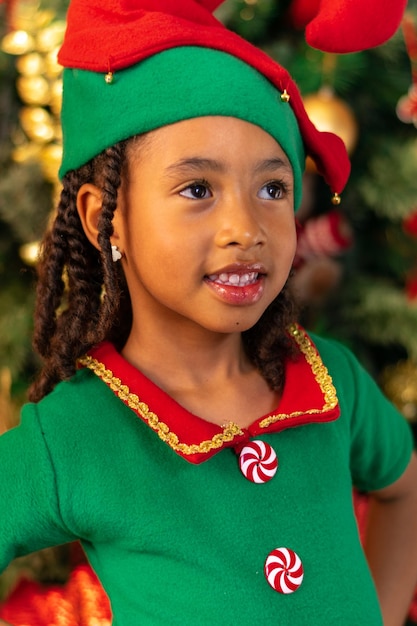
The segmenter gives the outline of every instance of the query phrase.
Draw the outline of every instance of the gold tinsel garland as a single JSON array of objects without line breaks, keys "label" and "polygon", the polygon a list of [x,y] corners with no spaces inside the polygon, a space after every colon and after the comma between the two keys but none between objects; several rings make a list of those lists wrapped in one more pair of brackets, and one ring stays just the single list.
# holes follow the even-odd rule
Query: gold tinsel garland
[{"label": "gold tinsel garland", "polygon": [[[44,178],[54,185],[56,195],[59,190],[58,171],[62,155],[62,136],[60,122],[60,114],[62,98],[62,68],[57,61],[57,53],[62,42],[65,29],[65,21],[58,19],[53,11],[41,9],[39,0],[20,0],[13,5],[12,30],[1,40],[1,49],[8,54],[18,57],[16,61],[18,76],[16,83],[18,94],[23,104],[19,113],[20,128],[15,131],[13,137],[14,148],[11,158],[17,163],[24,163],[34,159],[40,163]],[[30,264],[35,263],[38,255],[38,243],[34,242],[21,247],[21,255],[24,261]]]}]

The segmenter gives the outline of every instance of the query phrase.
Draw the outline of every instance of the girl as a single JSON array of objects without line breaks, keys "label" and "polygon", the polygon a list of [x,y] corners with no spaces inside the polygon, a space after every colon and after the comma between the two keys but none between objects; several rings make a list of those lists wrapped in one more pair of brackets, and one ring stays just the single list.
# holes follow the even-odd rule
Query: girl
[{"label": "girl", "polygon": [[[286,286],[296,246],[294,210],[300,202],[304,149],[313,156],[337,198],[347,180],[348,163],[342,142],[332,135],[319,133],[308,119],[296,87],[283,68],[219,24],[210,13],[217,2],[102,2],[74,0],[69,10],[67,35],[59,57],[64,69],[62,194],[55,223],[45,239],[39,273],[35,345],[45,362],[19,426],[0,438],[1,499],[6,513],[0,520],[0,558],[2,567],[17,555],[79,538],[109,597],[115,624],[129,625],[272,623],[308,625],[358,624],[401,626],[417,579],[417,545],[413,518],[417,509],[417,470],[408,426],[344,347],[309,335],[298,324]],[[360,545],[352,507],[352,484],[374,494],[366,560]]]}]

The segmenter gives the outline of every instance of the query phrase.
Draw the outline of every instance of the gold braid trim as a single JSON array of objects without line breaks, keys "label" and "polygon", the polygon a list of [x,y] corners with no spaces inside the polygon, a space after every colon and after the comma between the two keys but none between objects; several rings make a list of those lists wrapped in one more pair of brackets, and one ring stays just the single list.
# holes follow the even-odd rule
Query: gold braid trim
[{"label": "gold braid trim", "polygon": [[245,434],[236,424],[231,422],[224,427],[222,432],[217,434],[210,440],[203,441],[199,444],[190,444],[180,443],[177,435],[170,431],[169,427],[164,422],[160,421],[157,415],[151,411],[147,404],[141,401],[137,395],[130,392],[128,386],[122,384],[121,380],[115,377],[111,371],[105,368],[104,364],[87,355],[77,360],[80,364],[92,370],[104,383],[108,385],[113,392],[134,411],[142,417],[153,430],[157,432],[158,436],[175,451],[185,455],[191,455],[199,453],[206,453],[214,449],[221,448],[224,443],[232,441],[237,436]]},{"label": "gold braid trim", "polygon": [[264,419],[260,423],[260,428],[266,428],[275,422],[294,418],[306,414],[316,414],[331,410],[337,406],[338,402],[336,391],[329,373],[308,336],[297,324],[293,324],[288,329],[289,334],[293,337],[309,365],[322,392],[324,397],[324,403],[322,409],[312,409],[305,411],[299,411],[288,414],[276,414]]},{"label": "gold braid trim", "polygon": [[[112,371],[105,368],[104,364],[87,355],[77,360],[81,365],[91,370],[130,408],[143,418],[150,427],[157,433],[161,440],[168,444],[173,450],[184,455],[191,455],[201,453],[206,453],[212,450],[221,448],[225,443],[233,441],[234,437],[245,435],[238,425],[232,422],[228,423],[223,429],[221,433],[216,434],[211,440],[206,440],[198,444],[187,444],[179,442],[178,436],[169,429],[168,425],[161,421],[155,413],[151,411],[148,405],[140,400],[136,394],[131,393],[127,385],[122,384],[121,380],[113,375]],[[297,325],[292,325],[289,329],[289,334],[293,337],[311,368],[317,382],[324,396],[324,403],[322,409],[313,409],[306,411],[299,411],[288,414],[275,414],[264,419],[259,424],[261,428],[266,428],[277,422],[297,417],[306,414],[316,414],[336,408],[338,402],[336,392],[328,371],[306,333]]]}]

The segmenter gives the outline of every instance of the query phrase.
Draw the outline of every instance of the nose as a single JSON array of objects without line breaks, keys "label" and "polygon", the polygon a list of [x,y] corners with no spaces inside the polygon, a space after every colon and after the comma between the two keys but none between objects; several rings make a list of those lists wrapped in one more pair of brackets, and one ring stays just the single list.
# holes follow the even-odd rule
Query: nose
[{"label": "nose", "polygon": [[265,242],[265,233],[261,223],[259,212],[257,212],[257,208],[249,198],[243,198],[240,193],[221,202],[217,208],[218,218],[218,222],[216,236],[216,242],[219,247],[234,246],[244,249],[249,249],[255,246],[262,246]]}]

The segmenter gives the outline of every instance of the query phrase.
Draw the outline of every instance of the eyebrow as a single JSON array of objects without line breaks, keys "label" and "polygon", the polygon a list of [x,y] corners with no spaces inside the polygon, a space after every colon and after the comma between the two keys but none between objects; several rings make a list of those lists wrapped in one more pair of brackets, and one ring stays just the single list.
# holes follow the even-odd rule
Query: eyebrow
[{"label": "eyebrow", "polygon": [[[225,164],[220,161],[208,158],[196,157],[191,157],[189,158],[182,159],[167,167],[165,171],[166,175],[176,175],[179,173],[201,172],[203,170],[209,170],[222,173],[226,171],[227,168]],[[255,169],[255,173],[272,172],[281,169],[285,170],[292,175],[292,168],[288,160],[277,157],[267,159],[263,160],[256,164]]]},{"label": "eyebrow", "polygon": [[189,157],[181,160],[167,167],[165,171],[167,175],[175,175],[180,173],[199,172],[203,170],[209,170],[217,172],[224,172],[226,168],[221,162],[212,159],[199,157]]},{"label": "eyebrow", "polygon": [[256,173],[272,172],[281,169],[285,170],[289,173],[292,174],[293,171],[290,163],[287,159],[283,159],[279,157],[272,158],[263,160],[256,165],[255,170]]}]

